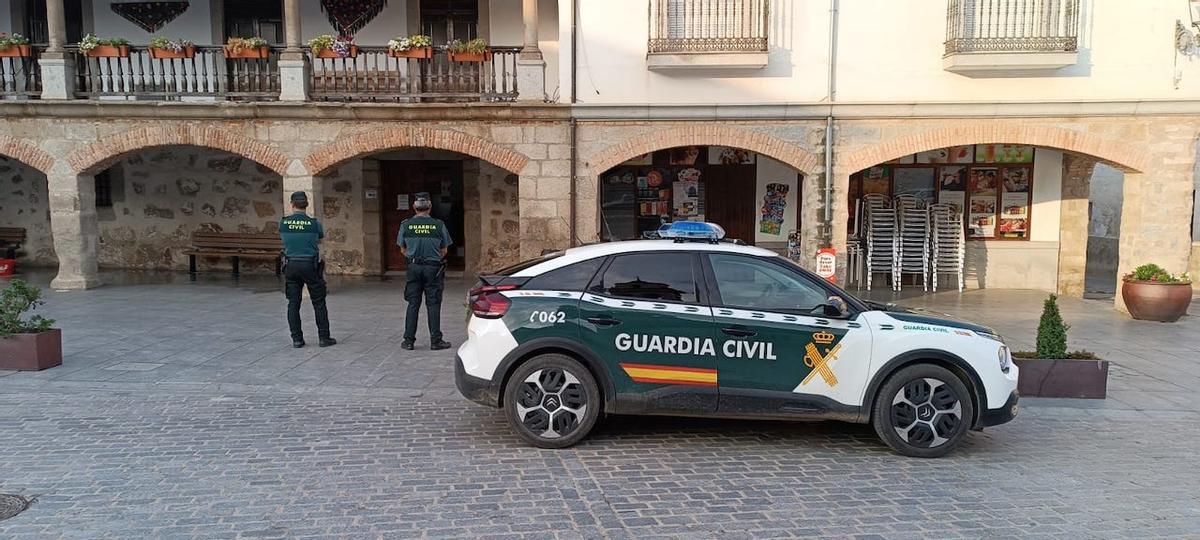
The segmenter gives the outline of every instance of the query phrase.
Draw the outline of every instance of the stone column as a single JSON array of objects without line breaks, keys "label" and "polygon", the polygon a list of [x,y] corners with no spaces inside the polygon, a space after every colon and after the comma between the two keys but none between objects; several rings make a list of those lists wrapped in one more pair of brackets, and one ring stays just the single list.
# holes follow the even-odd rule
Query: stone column
[{"label": "stone column", "polygon": [[529,162],[518,179],[520,238],[520,259],[527,259],[539,256],[544,250],[561,250],[571,246],[570,227],[571,211],[569,174],[564,168],[570,164],[567,160],[538,160]]},{"label": "stone column", "polygon": [[65,50],[66,40],[66,27],[63,0],[46,0],[48,28],[48,48],[40,55],[39,62],[43,87],[41,99],[72,99],[74,95],[74,65],[72,56],[68,55]]},{"label": "stone column", "polygon": [[324,181],[323,177],[310,175],[298,176],[289,175],[283,178],[283,215],[289,215],[292,211],[290,197],[293,192],[303,191],[308,195],[309,205],[306,213],[320,220],[324,220],[323,207],[323,191]]},{"label": "stone column", "polygon": [[99,233],[95,204],[94,177],[56,171],[48,176],[49,200],[54,247],[59,261],[58,275],[50,282],[53,289],[89,289],[101,285],[98,274],[97,250]]},{"label": "stone column", "polygon": [[[1125,172],[1124,180],[1119,252],[1118,279],[1142,264],[1155,263],[1172,273],[1178,274],[1187,270],[1191,251],[1191,237],[1189,231],[1193,213],[1193,181],[1189,163],[1186,167],[1165,164],[1144,173]],[[1117,310],[1127,312],[1119,289],[1121,284],[1118,280],[1118,291],[1114,302]]]},{"label": "stone column", "polygon": [[285,50],[281,55],[278,63],[280,74],[280,101],[304,101],[308,100],[309,80],[309,63],[308,56],[302,49],[300,0],[284,0]]},{"label": "stone column", "polygon": [[1061,194],[1059,253],[1057,277],[1057,291],[1059,295],[1070,297],[1082,298],[1085,291],[1085,281],[1089,224],[1089,182],[1097,160],[1088,156],[1064,153]]},{"label": "stone column", "polygon": [[524,43],[517,62],[517,79],[518,99],[524,101],[544,101],[546,97],[545,69],[546,65],[538,43],[538,17],[537,0],[523,0]]}]

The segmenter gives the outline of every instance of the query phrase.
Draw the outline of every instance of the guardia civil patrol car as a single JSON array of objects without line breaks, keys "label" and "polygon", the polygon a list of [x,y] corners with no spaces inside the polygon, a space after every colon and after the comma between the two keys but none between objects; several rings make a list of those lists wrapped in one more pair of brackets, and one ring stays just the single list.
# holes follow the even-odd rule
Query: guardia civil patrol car
[{"label": "guardia civil patrol car", "polygon": [[604,243],[554,253],[487,275],[470,293],[469,337],[456,354],[456,384],[462,395],[474,401],[502,409],[512,428],[527,442],[542,448],[567,448],[587,435],[601,414],[641,414],[812,420],[830,419],[871,424],[884,442],[900,454],[921,457],[942,456],[959,444],[969,430],[1005,423],[1016,415],[1018,370],[1000,336],[986,327],[860,300],[772,251],[720,240],[724,233],[712,224],[680,223],[664,226],[663,239]]}]

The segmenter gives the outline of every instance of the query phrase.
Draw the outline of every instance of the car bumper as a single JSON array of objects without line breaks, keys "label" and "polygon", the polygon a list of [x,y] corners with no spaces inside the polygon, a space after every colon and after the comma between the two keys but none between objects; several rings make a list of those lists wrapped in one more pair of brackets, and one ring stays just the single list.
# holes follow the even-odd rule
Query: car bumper
[{"label": "car bumper", "polygon": [[455,362],[455,383],[460,393],[466,398],[477,403],[493,407],[499,407],[499,384],[489,380],[475,377],[466,373],[461,356],[456,355]]},{"label": "car bumper", "polygon": [[978,427],[980,428],[998,425],[1006,423],[1012,420],[1018,414],[1018,407],[1019,395],[1015,389],[1002,407],[994,409],[985,409],[979,417]]}]

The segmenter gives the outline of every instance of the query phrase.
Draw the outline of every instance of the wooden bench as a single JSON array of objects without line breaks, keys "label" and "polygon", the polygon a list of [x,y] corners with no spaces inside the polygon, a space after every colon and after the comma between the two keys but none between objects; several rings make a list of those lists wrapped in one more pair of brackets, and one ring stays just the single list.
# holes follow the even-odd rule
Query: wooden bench
[{"label": "wooden bench", "polygon": [[26,229],[18,227],[0,227],[0,258],[4,258],[15,259],[26,239]]},{"label": "wooden bench", "polygon": [[197,272],[196,260],[197,256],[231,256],[234,276],[240,274],[240,258],[274,259],[276,276],[280,274],[280,254],[283,247],[278,233],[235,233],[195,232],[192,237],[192,247],[184,253],[189,256],[189,273],[193,274]]}]

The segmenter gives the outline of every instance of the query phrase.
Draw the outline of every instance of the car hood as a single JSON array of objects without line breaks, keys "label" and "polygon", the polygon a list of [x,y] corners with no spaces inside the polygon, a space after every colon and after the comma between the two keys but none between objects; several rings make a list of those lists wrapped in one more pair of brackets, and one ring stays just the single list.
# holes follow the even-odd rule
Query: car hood
[{"label": "car hood", "polygon": [[919,324],[927,324],[962,329],[985,334],[996,335],[995,330],[989,327],[961,320],[945,314],[921,308],[906,307],[893,304],[883,304],[871,302],[869,306],[877,310],[885,312],[888,316],[900,321]]}]

